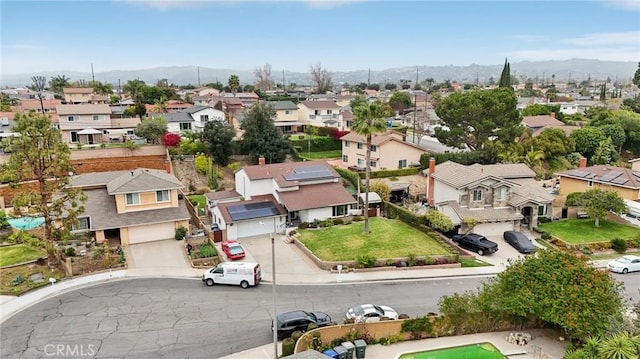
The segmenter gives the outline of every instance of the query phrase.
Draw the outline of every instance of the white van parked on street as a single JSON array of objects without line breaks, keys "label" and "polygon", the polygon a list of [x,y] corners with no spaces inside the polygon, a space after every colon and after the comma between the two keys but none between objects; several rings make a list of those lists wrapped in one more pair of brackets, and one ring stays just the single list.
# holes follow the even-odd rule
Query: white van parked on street
[{"label": "white van parked on street", "polygon": [[259,263],[237,262],[224,262],[210,269],[203,273],[202,280],[204,282],[209,286],[216,284],[240,285],[241,287],[246,289],[250,286],[254,286],[258,285],[261,279],[261,269]]}]

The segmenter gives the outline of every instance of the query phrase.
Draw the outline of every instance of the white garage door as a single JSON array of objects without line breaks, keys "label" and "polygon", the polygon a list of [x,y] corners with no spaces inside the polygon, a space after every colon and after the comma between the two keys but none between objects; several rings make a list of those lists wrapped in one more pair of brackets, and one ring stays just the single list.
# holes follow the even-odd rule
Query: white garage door
[{"label": "white garage door", "polygon": [[260,221],[254,221],[244,222],[236,224],[237,226],[237,236],[239,239],[248,237],[252,236],[263,235],[271,233],[274,230],[268,224],[270,224],[272,220],[268,220],[266,225],[259,224]]},{"label": "white garage door", "polygon": [[504,231],[512,230],[514,229],[513,222],[501,222],[497,223],[487,223],[479,224],[474,228],[473,232],[479,234],[489,237],[502,236]]},{"label": "white garage door", "polygon": [[150,225],[146,225],[131,227],[130,226],[128,230],[129,244],[133,244],[165,239],[173,238],[175,234],[175,225],[172,221],[167,223],[163,223]]}]

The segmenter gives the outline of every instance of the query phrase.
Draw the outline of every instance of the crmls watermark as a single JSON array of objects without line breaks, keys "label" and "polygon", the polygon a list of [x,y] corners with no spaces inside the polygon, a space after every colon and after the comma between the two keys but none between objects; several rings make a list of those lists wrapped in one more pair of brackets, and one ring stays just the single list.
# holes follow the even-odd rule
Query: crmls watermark
[{"label": "crmls watermark", "polygon": [[96,345],[92,344],[65,344],[60,343],[56,344],[46,344],[44,347],[44,353],[46,357],[63,357],[73,358],[84,357],[94,357],[97,353],[97,349]]}]

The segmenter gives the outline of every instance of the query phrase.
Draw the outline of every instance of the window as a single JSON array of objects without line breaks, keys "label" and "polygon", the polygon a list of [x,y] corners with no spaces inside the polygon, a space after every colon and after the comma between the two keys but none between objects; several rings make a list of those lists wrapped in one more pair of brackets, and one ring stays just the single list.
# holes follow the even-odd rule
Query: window
[{"label": "window", "polygon": [[288,115],[292,114],[292,111],[290,110],[285,110],[285,114]]},{"label": "window", "polygon": [[88,217],[79,217],[78,220],[78,224],[72,226],[72,231],[79,231],[88,230],[91,228],[90,223],[90,218]]},{"label": "window", "polygon": [[72,122],[79,121],[79,117],[77,116],[67,116],[67,120],[70,122]]},{"label": "window", "polygon": [[133,205],[140,204],[140,200],[139,193],[127,193],[126,196],[126,204],[129,205]]},{"label": "window", "polygon": [[496,199],[499,201],[505,201],[507,198],[507,189],[503,187],[497,189]]},{"label": "window", "polygon": [[587,184],[588,184],[588,187],[593,187],[593,181],[589,180]]},{"label": "window", "polygon": [[357,162],[357,166],[361,168],[362,168],[366,165],[364,165],[364,160],[362,159],[358,159]]},{"label": "window", "polygon": [[328,111],[327,109],[327,114],[330,115],[332,114],[332,110],[330,108]]},{"label": "window", "polygon": [[342,157],[342,161],[345,163],[348,163],[348,157],[347,155],[343,155]]},{"label": "window", "polygon": [[347,215],[348,205],[339,205],[337,206],[333,206],[332,209],[332,215],[333,217]]},{"label": "window", "polygon": [[480,189],[477,189],[473,190],[473,201],[482,201],[482,190]]},{"label": "window", "polygon": [[165,202],[169,201],[169,191],[167,190],[159,190],[161,191],[156,191],[156,201],[159,202]]},{"label": "window", "polygon": [[545,216],[546,214],[546,206],[542,205],[543,206],[538,206],[538,216]]},{"label": "window", "polygon": [[350,142],[349,141],[345,141],[345,147],[350,147]]},{"label": "window", "polygon": [[370,161],[370,167],[377,167],[377,162],[375,161]]},{"label": "window", "polygon": [[180,123],[180,130],[191,130],[191,123]]},{"label": "window", "polygon": [[103,120],[103,116],[101,115],[93,115],[93,120],[95,121],[99,121]]},{"label": "window", "polygon": [[407,161],[405,160],[399,160],[398,163],[398,168],[401,169],[407,167]]},{"label": "window", "polygon": [[209,116],[207,115],[200,115],[200,120],[201,122],[205,122],[209,120]]},{"label": "window", "polygon": [[314,115],[321,115],[321,110],[314,110]]},{"label": "window", "polygon": [[364,144],[360,143],[357,144],[357,149],[362,149],[364,148]]},{"label": "window", "polygon": [[377,150],[377,146],[375,145],[371,145],[370,149],[372,152],[376,152]]},{"label": "window", "polygon": [[76,131],[72,131],[71,133],[70,131],[71,138],[71,142],[74,143],[79,142],[79,136],[77,132]]}]

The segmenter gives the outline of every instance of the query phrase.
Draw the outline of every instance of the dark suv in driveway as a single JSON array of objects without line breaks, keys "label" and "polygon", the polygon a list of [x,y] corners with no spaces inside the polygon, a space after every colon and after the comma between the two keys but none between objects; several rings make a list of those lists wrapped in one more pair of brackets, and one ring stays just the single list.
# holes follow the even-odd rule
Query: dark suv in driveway
[{"label": "dark suv in driveway", "polygon": [[452,239],[454,243],[456,243],[461,247],[475,252],[481,255],[494,253],[498,251],[498,245],[494,242],[489,240],[485,237],[481,235],[473,233],[468,233],[470,234],[454,235]]},{"label": "dark suv in driveway", "polygon": [[[277,336],[280,341],[288,336],[289,338],[294,331],[306,331],[310,323],[311,324],[317,324],[319,328],[331,324],[331,318],[327,313],[321,312],[309,312],[301,310],[296,311],[293,311],[279,314],[276,316],[277,326]],[[273,322],[272,324],[272,331],[273,329]]]}]

